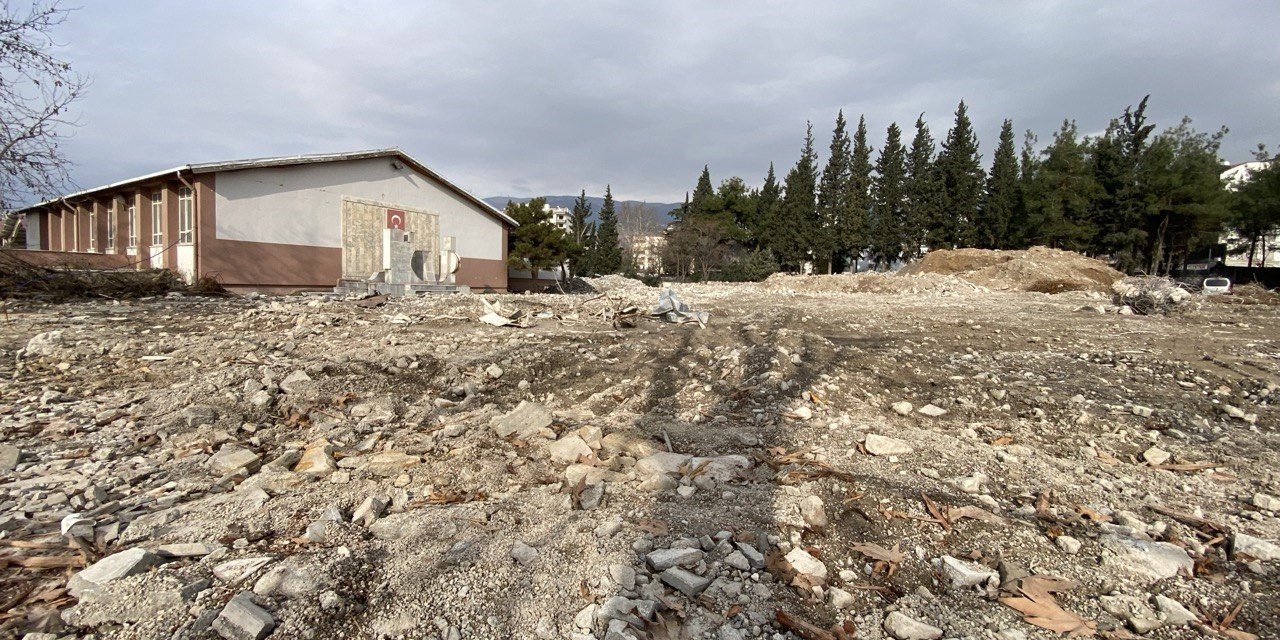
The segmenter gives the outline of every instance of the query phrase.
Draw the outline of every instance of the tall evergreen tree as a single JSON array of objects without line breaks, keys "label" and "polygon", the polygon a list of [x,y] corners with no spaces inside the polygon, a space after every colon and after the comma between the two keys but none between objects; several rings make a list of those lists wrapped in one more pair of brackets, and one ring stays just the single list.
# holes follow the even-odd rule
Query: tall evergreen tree
[{"label": "tall evergreen tree", "polygon": [[803,268],[804,263],[812,259],[813,237],[819,222],[816,206],[817,161],[811,123],[807,123],[806,137],[799,160],[786,176],[784,183],[784,193],[780,203],[776,238],[779,257],[782,262],[793,267]]},{"label": "tall evergreen tree", "polygon": [[992,168],[987,180],[976,228],[977,246],[988,249],[1011,249],[1010,225],[1014,218],[1018,202],[1019,179],[1018,172],[1018,161],[1014,144],[1014,137],[1011,120],[1005,119],[1001,128],[998,145],[994,155]]},{"label": "tall evergreen tree", "polygon": [[851,197],[851,145],[842,111],[839,111],[830,146],[828,161],[822,172],[817,195],[817,206],[820,224],[815,236],[815,255],[818,263],[815,267],[825,267],[829,274],[835,261],[835,253],[843,249],[842,237],[845,226],[854,222]]},{"label": "tall evergreen tree", "polygon": [[770,249],[776,251],[774,239],[777,227],[777,218],[781,195],[781,188],[776,178],[774,166],[771,162],[763,185],[756,199],[756,214],[755,223],[749,226],[748,230],[753,245],[759,249]]},{"label": "tall evergreen tree", "polygon": [[963,100],[959,104],[955,113],[955,121],[942,145],[937,161],[943,184],[943,215],[937,222],[940,244],[958,247],[973,246],[975,235],[975,223],[982,195],[984,178],[977,138],[967,113],[967,107]]},{"label": "tall evergreen tree", "polygon": [[868,244],[871,257],[877,265],[888,267],[902,255],[904,244],[904,230],[906,222],[906,190],[907,172],[906,151],[901,140],[901,128],[894,122],[888,127],[885,145],[881,150],[875,166],[876,174],[871,187],[871,206],[869,222]]},{"label": "tall evergreen tree", "polygon": [[839,252],[847,257],[856,269],[857,261],[867,243],[867,224],[871,204],[870,195],[872,164],[872,149],[867,140],[867,130],[864,116],[860,116],[859,124],[855,132],[850,164],[850,180],[849,195],[850,218],[841,226],[838,241]]},{"label": "tall evergreen tree", "polygon": [[603,203],[599,215],[599,223],[595,236],[595,250],[592,262],[596,272],[603,274],[617,273],[622,268],[622,259],[619,241],[618,222],[613,198],[611,194],[611,187],[607,185]]},{"label": "tall evergreen tree", "polygon": [[1066,120],[1043,153],[1044,158],[1037,168],[1031,182],[1028,197],[1028,214],[1030,225],[1034,232],[1031,238],[1034,242],[1052,247],[1077,251],[1086,251],[1096,232],[1096,227],[1092,217],[1092,203],[1098,192],[1088,155],[1088,143],[1079,139],[1075,121]]},{"label": "tall evergreen tree", "polygon": [[[1249,267],[1267,267],[1266,258],[1268,251],[1276,247],[1268,247],[1268,241],[1280,233],[1280,162],[1273,161],[1262,169],[1251,173],[1233,197],[1230,226],[1243,241],[1239,251],[1244,253]],[[1265,152],[1260,152],[1261,160],[1266,161]]]},{"label": "tall evergreen tree", "polygon": [[705,213],[712,204],[710,200],[714,198],[715,192],[712,184],[708,165],[704,165],[704,168],[696,184],[690,204],[690,214],[694,216],[699,216]]},{"label": "tall evergreen tree", "polygon": [[915,134],[907,159],[907,173],[905,189],[906,211],[903,233],[907,258],[916,258],[921,255],[922,247],[931,246],[937,241],[932,227],[940,217],[942,192],[941,179],[934,162],[935,144],[921,113],[915,124]]},{"label": "tall evergreen tree", "polygon": [[538,270],[549,269],[561,265],[567,257],[570,247],[569,239],[562,229],[553,223],[550,216],[544,209],[545,198],[535,198],[521,205],[513,201],[507,203],[505,213],[519,224],[512,231],[508,240],[508,255],[507,266],[513,269],[529,271],[531,278],[536,278]]},{"label": "tall evergreen tree", "polygon": [[574,203],[571,213],[569,239],[571,243],[568,262],[570,275],[577,277],[591,272],[588,262],[590,251],[591,239],[588,234],[590,227],[588,222],[592,209],[592,204],[588,201],[584,188]]},{"label": "tall evergreen tree", "polygon": [[1119,268],[1128,272],[1147,266],[1148,237],[1144,222],[1152,213],[1154,202],[1151,194],[1143,181],[1143,168],[1150,144],[1149,138],[1156,126],[1146,124],[1147,96],[1140,101],[1136,109],[1127,106],[1121,118],[1112,120],[1104,134],[1093,145],[1093,165],[1095,178],[1101,191],[1095,202],[1096,216],[1100,224],[1097,250],[1109,253]]},{"label": "tall evergreen tree", "polygon": [[1229,215],[1227,192],[1220,178],[1222,161],[1218,153],[1223,138],[1227,132],[1225,127],[1214,133],[1197,132],[1192,126],[1190,118],[1184,117],[1180,124],[1161,133],[1151,144],[1140,167],[1140,182],[1150,189],[1154,199],[1146,224],[1149,242],[1147,271],[1153,274],[1166,274],[1200,252],[1217,243]]},{"label": "tall evergreen tree", "polygon": [[1029,129],[1024,132],[1023,144],[1020,152],[1019,177],[1016,205],[1010,225],[1011,248],[1025,248],[1030,246],[1036,230],[1032,226],[1029,211],[1030,199],[1040,163],[1036,150],[1038,139],[1034,132]]}]

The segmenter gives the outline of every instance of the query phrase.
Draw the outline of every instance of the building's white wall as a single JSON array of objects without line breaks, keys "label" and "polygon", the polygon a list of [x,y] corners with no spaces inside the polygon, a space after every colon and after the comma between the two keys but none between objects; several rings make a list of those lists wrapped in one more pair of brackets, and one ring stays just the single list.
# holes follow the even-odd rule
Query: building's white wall
[{"label": "building's white wall", "polygon": [[24,219],[26,224],[25,233],[25,248],[31,250],[40,250],[40,245],[42,232],[39,214],[25,214]]},{"label": "building's white wall", "polygon": [[394,170],[391,157],[223,172],[217,175],[215,186],[216,235],[218,239],[342,248],[341,203],[344,196],[372,200],[424,210],[439,215],[440,235],[456,237],[456,252],[463,258],[502,260],[503,247],[502,224],[470,202],[409,167]]}]

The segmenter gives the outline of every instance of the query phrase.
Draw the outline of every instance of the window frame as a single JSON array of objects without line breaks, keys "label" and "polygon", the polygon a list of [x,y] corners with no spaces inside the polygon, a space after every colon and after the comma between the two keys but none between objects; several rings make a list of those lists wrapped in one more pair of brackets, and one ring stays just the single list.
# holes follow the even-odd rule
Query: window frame
[{"label": "window frame", "polygon": [[163,223],[163,191],[156,191],[151,194],[151,218],[152,224],[151,245],[156,246],[164,244]]},{"label": "window frame", "polygon": [[132,249],[136,249],[138,245],[138,229],[137,210],[136,203],[131,202],[126,206],[127,224],[127,248]]},{"label": "window frame", "polygon": [[96,224],[97,222],[97,209],[96,205],[90,205],[88,213],[88,250],[95,252],[98,250],[98,232]]},{"label": "window frame", "polygon": [[117,225],[115,203],[113,200],[107,207],[107,225],[106,252],[114,252],[116,249],[116,241]]},{"label": "window frame", "polygon": [[194,244],[194,190],[188,187],[179,188],[178,205],[178,243],[184,245]]}]

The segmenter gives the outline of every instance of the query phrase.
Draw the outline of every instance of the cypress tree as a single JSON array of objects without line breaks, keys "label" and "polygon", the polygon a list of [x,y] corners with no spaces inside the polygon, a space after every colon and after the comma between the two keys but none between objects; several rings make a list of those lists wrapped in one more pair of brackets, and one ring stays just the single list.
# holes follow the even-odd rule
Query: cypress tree
[{"label": "cypress tree", "polygon": [[595,255],[593,262],[597,272],[603,274],[617,273],[622,267],[621,252],[619,243],[618,224],[613,198],[611,194],[611,188],[608,184],[599,216],[599,224],[595,235],[596,239]]},{"label": "cypress tree", "polygon": [[867,224],[871,204],[870,197],[872,162],[871,158],[872,150],[867,140],[867,130],[864,116],[860,116],[859,124],[854,135],[850,166],[849,195],[850,218],[841,228],[838,244],[842,253],[848,255],[856,270],[858,259],[866,246]]},{"label": "cypress tree", "polygon": [[1031,239],[1035,234],[1029,214],[1030,199],[1039,166],[1039,160],[1035,150],[1038,139],[1035,133],[1029,129],[1024,132],[1023,146],[1020,153],[1019,180],[1016,205],[1013,218],[1010,224],[1011,248],[1025,248],[1031,245]]},{"label": "cypress tree", "polygon": [[569,271],[572,276],[580,276],[590,272],[590,267],[588,263],[590,242],[588,221],[591,213],[592,207],[585,194],[585,190],[582,190],[579,197],[575,200],[571,214],[569,239],[572,245],[569,257]]},{"label": "cypress tree", "polygon": [[757,197],[756,220],[754,227],[747,229],[757,248],[765,248],[777,251],[775,236],[778,223],[777,219],[781,193],[781,188],[776,179],[774,166],[771,162],[763,185]]},{"label": "cypress tree", "polygon": [[805,262],[811,260],[814,244],[814,232],[819,223],[816,206],[817,158],[814,149],[811,123],[807,123],[806,137],[799,160],[786,176],[784,183],[784,193],[780,204],[776,237],[778,242],[779,258],[786,263],[802,269]]},{"label": "cypress tree", "polygon": [[940,244],[956,247],[972,246],[975,238],[975,223],[982,195],[984,178],[977,138],[967,114],[967,107],[963,100],[959,104],[955,113],[955,121],[942,145],[937,161],[943,184],[943,207],[942,216],[937,222]]},{"label": "cypress tree", "polygon": [[907,258],[919,258],[924,247],[932,246],[936,239],[932,231],[933,224],[940,218],[942,190],[938,172],[934,160],[935,144],[921,113],[915,124],[916,132],[908,155],[905,191],[906,205],[904,233]]},{"label": "cypress tree", "polygon": [[835,261],[835,254],[843,249],[843,229],[854,221],[852,214],[850,194],[851,182],[851,148],[842,111],[839,111],[830,146],[828,161],[822,173],[817,196],[817,206],[820,223],[815,240],[815,258],[818,263],[825,262],[829,274]]},{"label": "cypress tree", "polygon": [[906,220],[906,185],[907,173],[906,152],[901,140],[901,129],[894,123],[888,127],[885,145],[881,150],[875,166],[876,175],[871,186],[871,204],[868,239],[870,255],[877,265],[890,266],[901,256],[904,244],[903,231]]},{"label": "cypress tree", "polygon": [[1088,156],[1088,143],[1078,138],[1078,130],[1074,121],[1065,120],[1049,146],[1043,153],[1045,159],[1037,166],[1028,196],[1028,214],[1030,226],[1034,231],[1031,240],[1047,246],[1077,251],[1086,251],[1097,230],[1092,215],[1093,201],[1098,191]]},{"label": "cypress tree", "polygon": [[989,249],[1006,249],[1011,247],[1010,228],[1017,207],[1019,183],[1018,166],[1011,120],[1005,119],[1002,125],[990,175],[988,177],[976,229],[977,247]]},{"label": "cypress tree", "polygon": [[689,209],[691,216],[696,217],[706,214],[711,200],[715,194],[711,181],[708,165],[704,165],[704,168],[698,180],[691,200]]},{"label": "cypress tree", "polygon": [[1098,250],[1108,252],[1121,270],[1132,271],[1147,266],[1146,252],[1149,239],[1146,228],[1146,219],[1151,213],[1154,203],[1141,179],[1141,167],[1149,145],[1148,140],[1156,125],[1146,124],[1147,95],[1136,108],[1127,106],[1121,118],[1112,120],[1104,134],[1094,144],[1092,159],[1094,175],[1100,189],[1095,216],[1099,222]]}]

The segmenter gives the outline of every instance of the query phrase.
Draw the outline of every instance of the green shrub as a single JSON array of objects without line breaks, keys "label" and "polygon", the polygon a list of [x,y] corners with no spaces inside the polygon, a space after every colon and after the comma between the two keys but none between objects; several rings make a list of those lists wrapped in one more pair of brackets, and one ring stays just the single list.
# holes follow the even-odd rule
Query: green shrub
[{"label": "green shrub", "polygon": [[762,281],[778,271],[780,267],[770,250],[756,250],[739,257],[726,265],[721,272],[721,280],[729,282],[757,282]]}]

